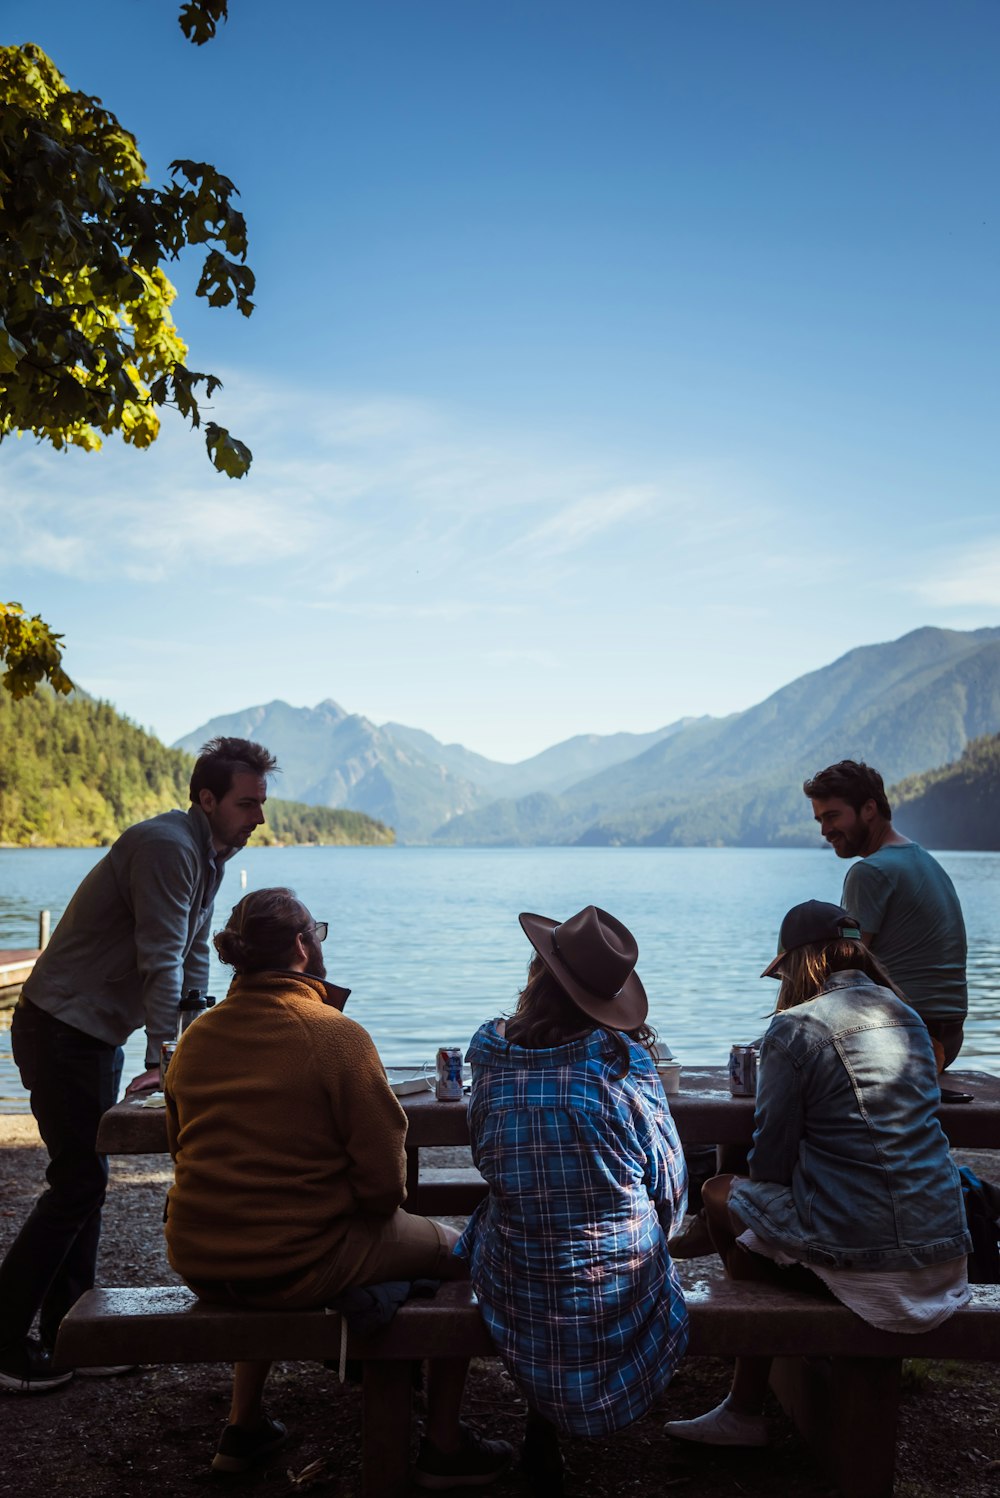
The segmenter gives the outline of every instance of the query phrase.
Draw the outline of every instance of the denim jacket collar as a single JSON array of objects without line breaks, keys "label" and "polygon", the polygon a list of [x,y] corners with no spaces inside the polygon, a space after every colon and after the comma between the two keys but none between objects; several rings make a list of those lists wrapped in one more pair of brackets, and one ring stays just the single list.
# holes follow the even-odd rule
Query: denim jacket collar
[{"label": "denim jacket collar", "polygon": [[860,969],[847,969],[833,973],[820,991],[822,995],[841,989],[876,988],[881,987],[874,980]]}]

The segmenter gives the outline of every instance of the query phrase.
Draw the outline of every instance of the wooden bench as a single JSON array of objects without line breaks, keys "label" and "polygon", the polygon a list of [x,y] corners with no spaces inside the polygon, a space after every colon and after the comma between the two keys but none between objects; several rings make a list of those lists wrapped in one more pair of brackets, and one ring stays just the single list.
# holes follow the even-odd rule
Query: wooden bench
[{"label": "wooden bench", "polygon": [[[475,1166],[416,1166],[417,1152],[412,1150],[408,1165],[406,1210],[430,1216],[469,1216],[488,1193],[488,1185]],[[411,1178],[410,1161],[413,1165]]]},{"label": "wooden bench", "polygon": [[[875,1331],[839,1304],[753,1282],[720,1281],[686,1292],[691,1324],[689,1355],[724,1357],[754,1353],[775,1355],[775,1390],[846,1498],[885,1498],[892,1493],[899,1377],[903,1357],[994,1361],[1000,1351],[1000,1286],[974,1286],[972,1302],[934,1331],[906,1336]],[[183,1286],[139,1289],[95,1289],[83,1295],[61,1324],[55,1354],[57,1366],[129,1363],[187,1363],[265,1359],[324,1361],[340,1356],[341,1317],[324,1311],[274,1312],[205,1305]],[[411,1362],[431,1357],[487,1357],[495,1354],[468,1283],[444,1284],[434,1299],[407,1302],[389,1326],[373,1336],[348,1338],[348,1355],[364,1362],[362,1457],[365,1498],[396,1498],[407,1491],[411,1419]]]}]

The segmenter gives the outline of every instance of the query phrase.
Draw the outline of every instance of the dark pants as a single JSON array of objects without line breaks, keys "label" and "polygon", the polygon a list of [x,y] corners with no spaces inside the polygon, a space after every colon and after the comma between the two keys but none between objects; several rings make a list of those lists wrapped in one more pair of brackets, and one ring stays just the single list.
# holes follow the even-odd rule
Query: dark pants
[{"label": "dark pants", "polygon": [[688,1176],[688,1184],[687,1213],[698,1213],[702,1208],[701,1188],[704,1183],[719,1173],[716,1154],[716,1147],[711,1145],[703,1146],[684,1146],[683,1152]]},{"label": "dark pants", "polygon": [[101,1217],[108,1177],[107,1157],[96,1152],[96,1134],[101,1115],[116,1102],[123,1064],[123,1049],[93,1038],[59,1020],[22,998],[14,1014],[11,1033],[13,1054],[51,1161],[46,1171],[47,1186],[0,1266],[0,1347],[21,1346],[39,1310],[41,1343],[52,1349],[60,1320],[82,1293],[94,1285]]},{"label": "dark pants", "polygon": [[939,1073],[957,1058],[964,1039],[964,1018],[932,1018],[922,1017],[933,1041]]}]

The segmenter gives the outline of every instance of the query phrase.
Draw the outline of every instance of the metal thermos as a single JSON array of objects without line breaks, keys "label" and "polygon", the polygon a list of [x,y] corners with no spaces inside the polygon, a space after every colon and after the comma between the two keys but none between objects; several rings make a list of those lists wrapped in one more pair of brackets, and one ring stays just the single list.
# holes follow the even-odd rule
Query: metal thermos
[{"label": "metal thermos", "polygon": [[178,1024],[177,1035],[178,1039],[182,1036],[187,1027],[208,1008],[206,997],[196,988],[188,991],[178,1005]]}]

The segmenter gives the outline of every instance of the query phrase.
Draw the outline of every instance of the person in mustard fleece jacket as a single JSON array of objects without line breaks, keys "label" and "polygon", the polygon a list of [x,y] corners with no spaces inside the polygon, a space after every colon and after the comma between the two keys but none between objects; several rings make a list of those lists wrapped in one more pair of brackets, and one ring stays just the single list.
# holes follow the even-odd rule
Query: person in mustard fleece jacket
[{"label": "person in mustard fleece jacket", "polygon": [[[444,1224],[404,1211],[406,1119],[367,1031],[342,1013],[349,991],[327,982],[321,946],[328,931],[287,888],[259,890],[242,898],[214,942],[221,958],[236,974],[225,1000],[184,1031],[165,1080],[167,1134],[176,1170],[165,1222],[168,1258],[175,1269],[202,1299],[289,1310],[324,1305],[351,1288],[393,1280],[462,1278],[467,1270],[452,1253],[458,1234]],[[512,1454],[506,1443],[487,1441],[458,1420],[466,1367],[460,1359],[431,1364],[428,1429],[414,1473],[416,1483],[437,1489],[490,1482],[503,1471]],[[268,1456],[286,1438],[284,1426],[263,1414],[262,1399],[269,1363],[236,1364],[230,1418],[213,1461],[214,1471],[239,1472]]]}]

